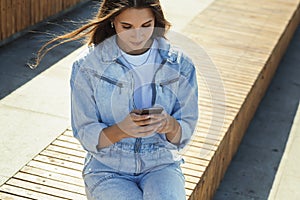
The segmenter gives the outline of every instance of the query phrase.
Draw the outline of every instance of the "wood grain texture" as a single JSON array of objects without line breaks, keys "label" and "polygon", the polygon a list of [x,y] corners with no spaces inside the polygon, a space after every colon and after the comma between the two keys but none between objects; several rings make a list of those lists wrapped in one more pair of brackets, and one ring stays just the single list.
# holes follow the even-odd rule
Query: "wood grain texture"
[{"label": "wood grain texture", "polygon": [[10,37],[14,34],[25,29],[46,19],[52,16],[81,2],[84,2],[88,0],[0,0],[0,41]]}]

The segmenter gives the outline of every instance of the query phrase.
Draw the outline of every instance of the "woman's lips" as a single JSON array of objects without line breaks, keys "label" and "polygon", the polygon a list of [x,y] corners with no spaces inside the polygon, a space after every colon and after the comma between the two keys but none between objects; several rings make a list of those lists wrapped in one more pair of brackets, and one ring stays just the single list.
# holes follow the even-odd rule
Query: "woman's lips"
[{"label": "woman's lips", "polygon": [[140,46],[143,42],[143,41],[139,42],[129,42],[133,45],[136,46]]}]

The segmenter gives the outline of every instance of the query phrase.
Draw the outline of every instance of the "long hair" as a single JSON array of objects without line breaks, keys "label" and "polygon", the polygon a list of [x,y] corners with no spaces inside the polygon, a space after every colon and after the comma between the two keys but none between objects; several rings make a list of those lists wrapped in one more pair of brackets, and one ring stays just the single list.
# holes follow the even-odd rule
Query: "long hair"
[{"label": "long hair", "polygon": [[[42,58],[52,49],[64,43],[81,39],[86,37],[87,45],[96,45],[102,42],[106,39],[116,34],[115,29],[111,25],[111,23],[115,17],[119,15],[123,11],[128,8],[150,8],[155,16],[155,22],[154,26],[156,27],[153,33],[152,38],[159,37],[164,37],[166,33],[169,29],[171,25],[165,18],[159,0],[103,0],[100,7],[98,12],[94,18],[89,22],[81,27],[69,33],[59,36],[58,36],[45,44],[38,50],[37,56],[36,63],[29,67],[34,68],[38,66]],[[53,45],[53,43],[57,43]]]}]

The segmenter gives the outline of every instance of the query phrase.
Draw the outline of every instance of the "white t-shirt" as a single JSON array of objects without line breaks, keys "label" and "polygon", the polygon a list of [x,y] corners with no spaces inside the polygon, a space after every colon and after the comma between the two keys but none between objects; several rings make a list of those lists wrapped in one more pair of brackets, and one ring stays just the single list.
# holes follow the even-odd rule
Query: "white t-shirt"
[{"label": "white t-shirt", "polygon": [[151,85],[153,81],[154,74],[158,68],[162,60],[159,54],[158,49],[158,45],[155,39],[152,44],[151,48],[144,53],[139,55],[131,55],[126,53],[120,49],[122,56],[120,59],[123,64],[131,69],[133,73],[135,90],[134,88],[134,99],[135,105],[137,109],[152,107],[152,87]]}]

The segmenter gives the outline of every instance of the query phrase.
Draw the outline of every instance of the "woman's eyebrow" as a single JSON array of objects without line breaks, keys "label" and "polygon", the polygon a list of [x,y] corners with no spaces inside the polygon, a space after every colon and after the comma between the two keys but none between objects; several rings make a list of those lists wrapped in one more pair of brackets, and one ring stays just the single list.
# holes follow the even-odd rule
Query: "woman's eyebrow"
[{"label": "woman's eyebrow", "polygon": [[[133,25],[127,22],[119,22],[124,25],[132,26]],[[153,21],[153,19],[151,19],[142,24],[143,25],[149,23]]]},{"label": "woman's eyebrow", "polygon": [[153,21],[153,19],[151,19],[146,22],[141,25],[143,25],[149,23]]}]

